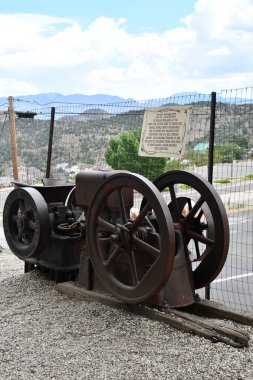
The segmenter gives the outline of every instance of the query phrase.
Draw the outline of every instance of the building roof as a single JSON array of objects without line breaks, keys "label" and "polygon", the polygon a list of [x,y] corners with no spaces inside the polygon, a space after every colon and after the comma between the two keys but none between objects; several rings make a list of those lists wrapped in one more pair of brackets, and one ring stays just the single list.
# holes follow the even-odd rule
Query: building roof
[{"label": "building roof", "polygon": [[209,144],[207,143],[199,143],[192,149],[195,151],[200,151],[207,150],[209,148]]}]

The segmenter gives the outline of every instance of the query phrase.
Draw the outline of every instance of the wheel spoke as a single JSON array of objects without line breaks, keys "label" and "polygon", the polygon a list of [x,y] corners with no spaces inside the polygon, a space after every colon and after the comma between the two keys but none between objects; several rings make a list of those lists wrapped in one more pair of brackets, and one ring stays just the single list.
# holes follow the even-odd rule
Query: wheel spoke
[{"label": "wheel spoke", "polygon": [[206,223],[201,223],[202,232],[203,231],[207,231],[208,229],[208,224]]},{"label": "wheel spoke", "polygon": [[28,226],[31,230],[35,230],[36,225],[34,221],[33,220],[29,220],[28,222]]},{"label": "wheel spoke", "polygon": [[202,205],[205,201],[205,199],[201,196],[189,212],[185,218],[185,221],[187,221],[192,218],[194,218],[194,217],[199,209],[200,209]]},{"label": "wheel spoke", "polygon": [[24,228],[23,228],[19,230],[17,237],[16,237],[18,241],[21,241],[22,240],[23,232],[24,232]]},{"label": "wheel spoke", "polygon": [[201,208],[200,211],[197,216],[196,219],[200,222],[201,219],[204,214],[203,210]]},{"label": "wheel spoke", "polygon": [[100,217],[99,216],[97,224],[101,227],[105,229],[106,231],[114,233],[112,232],[115,232],[115,226],[112,224],[106,221]]},{"label": "wheel spoke", "polygon": [[214,240],[208,238],[191,230],[187,229],[186,235],[191,238],[200,242],[208,246],[212,246],[214,244]]},{"label": "wheel spoke", "polygon": [[139,282],[138,277],[136,264],[135,259],[134,252],[132,248],[129,255],[130,266],[131,270],[132,282],[133,280],[132,286],[137,286]]},{"label": "wheel spoke", "polygon": [[106,269],[108,269],[112,263],[117,257],[119,255],[120,251],[118,247],[114,246],[114,247],[107,260],[104,261],[103,264]]},{"label": "wheel spoke", "polygon": [[25,203],[24,199],[19,199],[18,206],[19,209],[22,214],[25,212]]},{"label": "wheel spoke", "polygon": [[135,236],[133,239],[133,241],[136,247],[137,248],[144,251],[145,252],[150,254],[157,259],[160,255],[160,250],[147,243],[140,239]]},{"label": "wheel spoke", "polygon": [[187,200],[189,210],[193,209],[192,208],[192,199],[188,199],[188,202]]},{"label": "wheel spoke", "polygon": [[177,199],[174,186],[173,184],[172,184],[168,186],[169,188],[170,193],[171,197],[172,213],[174,217],[174,222],[178,222],[180,219],[180,214],[178,206]]},{"label": "wheel spoke", "polygon": [[119,204],[120,214],[122,221],[123,224],[126,224],[127,222],[127,217],[124,201],[122,190],[122,188],[118,188],[117,192]]},{"label": "wheel spoke", "polygon": [[151,211],[151,206],[147,203],[146,203],[140,212],[136,219],[133,223],[130,229],[132,233],[133,232],[141,225],[141,224],[148,212],[149,211]]},{"label": "wheel spoke", "polygon": [[199,245],[198,241],[194,240],[195,247],[197,259],[201,258],[200,257],[200,252]]}]

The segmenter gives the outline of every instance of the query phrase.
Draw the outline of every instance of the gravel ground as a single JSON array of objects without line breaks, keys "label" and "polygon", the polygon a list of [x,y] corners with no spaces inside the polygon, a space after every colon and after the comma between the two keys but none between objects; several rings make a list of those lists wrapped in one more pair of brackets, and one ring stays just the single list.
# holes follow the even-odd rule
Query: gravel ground
[{"label": "gravel ground", "polygon": [[10,253],[0,253],[0,380],[37,379],[77,380],[88,379],[94,380],[105,379],[143,380],[141,379],[199,380],[253,380],[253,328],[240,327],[252,336],[248,348],[236,349],[221,343],[216,343],[185,333],[180,332],[162,324],[96,303],[91,303],[69,299],[55,290],[55,284],[34,271],[26,274],[23,273],[23,263]]}]

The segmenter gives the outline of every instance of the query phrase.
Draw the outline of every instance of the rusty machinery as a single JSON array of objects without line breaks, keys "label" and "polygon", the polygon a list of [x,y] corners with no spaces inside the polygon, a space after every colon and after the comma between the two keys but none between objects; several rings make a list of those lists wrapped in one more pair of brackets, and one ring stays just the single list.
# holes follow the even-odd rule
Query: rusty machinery
[{"label": "rusty machinery", "polygon": [[131,311],[136,314],[167,323],[176,328],[199,335],[215,342],[220,341],[235,347],[244,347],[248,345],[249,335],[228,325],[207,320],[203,316],[234,320],[241,323],[253,326],[253,318],[251,313],[236,311],[211,301],[200,299],[196,293],[196,289],[203,288],[216,278],[222,269],[227,257],[229,245],[229,227],[225,208],[219,196],[210,183],[197,174],[178,170],[174,170],[161,175],[152,183],[143,176],[123,171],[86,171],[77,173],[75,185],[66,185],[51,179],[44,180],[44,186],[29,186],[15,181],[15,188],[6,199],[3,214],[3,224],[7,243],[14,254],[25,262],[25,273],[35,268],[46,273],[56,282],[58,291],[74,296],[89,298]]},{"label": "rusty machinery", "polygon": [[51,278],[57,282],[74,279],[83,287],[90,290],[100,290],[111,293],[121,300],[128,303],[144,303],[152,305],[165,304],[175,307],[185,306],[194,303],[195,290],[206,286],[219,274],[226,260],[229,244],[229,230],[226,212],[218,194],[209,183],[197,174],[178,170],[174,170],[161,175],[152,183],[143,176],[123,171],[82,171],[77,174],[75,185],[47,184],[43,186],[30,186],[20,183],[15,183],[16,187],[9,195],[6,201],[3,214],[4,230],[7,242],[13,253],[25,262],[25,272],[35,267],[50,274]]}]

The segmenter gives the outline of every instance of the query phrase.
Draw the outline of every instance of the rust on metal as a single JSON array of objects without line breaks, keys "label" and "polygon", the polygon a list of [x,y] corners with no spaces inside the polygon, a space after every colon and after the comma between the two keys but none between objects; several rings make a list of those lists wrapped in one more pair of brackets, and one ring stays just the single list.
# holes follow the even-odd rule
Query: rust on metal
[{"label": "rust on metal", "polygon": [[[44,179],[43,186],[31,186],[15,181],[15,189],[9,194],[4,207],[3,222],[6,239],[13,253],[25,262],[25,272],[35,269],[48,273],[51,279],[59,283],[57,289],[71,296],[100,301],[152,319],[164,322],[173,327],[202,336],[214,342],[220,341],[235,347],[242,347],[248,345],[248,335],[223,323],[206,320],[203,316],[228,317],[241,323],[240,313],[222,310],[220,306],[196,300],[195,290],[205,286],[219,274],[227,257],[229,242],[229,230],[227,214],[219,196],[210,183],[197,174],[178,170],[173,170],[158,177],[153,183],[143,176],[124,171],[99,171],[78,173],[75,184],[66,184],[50,178]],[[246,316],[244,322],[252,325],[253,316]],[[67,280],[74,280],[76,285]]]},{"label": "rust on metal", "polygon": [[[166,283],[171,272],[175,254],[175,235],[173,223],[168,207],[160,193],[152,183],[142,176],[126,172],[113,174],[106,179],[98,189],[91,203],[87,219],[87,243],[89,253],[96,275],[107,290],[125,302],[142,302],[160,291]],[[135,220],[130,220],[130,210],[133,204],[129,203],[125,194],[137,192],[140,202],[143,197],[148,201]],[[109,208],[109,199],[115,200],[113,209]],[[152,224],[152,214],[156,215],[156,225]]]},{"label": "rust on metal", "polygon": [[229,245],[229,229],[228,220],[225,208],[218,194],[210,183],[197,174],[180,170],[172,170],[160,176],[153,182],[162,193],[166,189],[165,195],[169,195],[168,206],[171,212],[176,229],[181,231],[185,245],[185,250],[188,254],[189,259],[192,261],[193,273],[193,277],[195,289],[201,288],[208,284],[215,279],[223,267],[227,257]]}]

